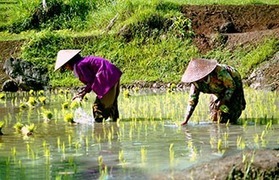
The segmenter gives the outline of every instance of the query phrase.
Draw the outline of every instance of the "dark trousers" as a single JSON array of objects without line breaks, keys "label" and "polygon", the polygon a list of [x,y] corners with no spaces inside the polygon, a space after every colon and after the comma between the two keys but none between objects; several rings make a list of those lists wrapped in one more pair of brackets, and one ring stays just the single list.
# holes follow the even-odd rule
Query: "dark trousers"
[{"label": "dark trousers", "polygon": [[211,95],[210,99],[210,103],[209,107],[211,116],[211,119],[214,121],[218,121],[221,123],[227,123],[229,120],[231,124],[236,124],[238,119],[241,115],[246,106],[246,101],[245,101],[243,89],[241,81],[239,83],[238,81],[237,87],[232,96],[230,101],[225,103],[225,104],[228,108],[229,109],[228,112],[223,112],[219,109],[218,104],[218,100],[217,102],[215,101],[219,98],[217,96],[213,95]]},{"label": "dark trousers", "polygon": [[93,115],[96,123],[97,122],[103,122],[101,121],[108,119],[109,117],[113,120],[111,121],[117,121],[117,120],[119,117],[118,105],[117,100],[119,95],[120,89],[119,82],[118,82],[110,89],[108,93],[104,95],[101,99],[97,97],[96,98],[92,108],[93,110]]}]

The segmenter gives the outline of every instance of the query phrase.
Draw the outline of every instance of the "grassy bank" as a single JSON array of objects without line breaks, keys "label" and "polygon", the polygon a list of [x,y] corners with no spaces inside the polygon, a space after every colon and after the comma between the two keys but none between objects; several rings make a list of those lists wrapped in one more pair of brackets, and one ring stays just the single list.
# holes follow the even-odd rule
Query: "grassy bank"
[{"label": "grassy bank", "polygon": [[[0,21],[1,40],[21,39],[25,39],[25,42],[21,49],[20,58],[33,62],[39,65],[48,67],[52,86],[73,86],[81,84],[71,73],[53,73],[54,65],[57,52],[61,49],[73,48],[82,49],[82,55],[95,55],[104,57],[110,60],[118,66],[124,73],[121,83],[128,84],[138,80],[151,82],[157,81],[178,83],[189,59],[196,57],[213,58],[217,59],[222,63],[227,63],[234,66],[239,69],[243,77],[246,77],[249,71],[259,63],[266,60],[279,50],[279,41],[274,39],[269,39],[259,46],[249,46],[245,48],[240,47],[232,51],[227,50],[221,47],[213,50],[205,54],[201,54],[193,43],[194,32],[191,27],[191,21],[183,16],[181,12],[181,5],[186,4],[212,4],[217,2],[215,1],[182,1],[175,0],[169,1],[160,0],[146,1],[142,1],[138,0],[134,1],[122,0],[108,1],[66,0],[47,1],[47,8],[42,7],[41,1],[26,2],[17,0],[12,3],[4,4],[6,16]],[[263,1],[246,1],[242,2],[235,0],[228,3],[231,4],[263,4]],[[269,0],[266,4],[275,4],[277,0]],[[227,1],[217,1],[221,4],[227,4]]]}]

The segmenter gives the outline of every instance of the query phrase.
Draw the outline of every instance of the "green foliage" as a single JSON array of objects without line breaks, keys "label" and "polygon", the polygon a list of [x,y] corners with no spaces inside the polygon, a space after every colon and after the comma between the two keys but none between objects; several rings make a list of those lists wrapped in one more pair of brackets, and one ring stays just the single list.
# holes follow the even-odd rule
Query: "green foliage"
[{"label": "green foliage", "polygon": [[35,7],[39,4],[40,0],[36,0],[28,1],[29,2],[22,0],[15,0],[15,1],[8,3],[1,3],[1,8],[0,14],[2,18],[0,20],[0,29],[1,31],[10,29],[15,28],[19,28],[14,25],[13,27],[13,24],[17,24],[20,26],[25,26],[25,25],[30,14],[30,12],[34,12]]},{"label": "green foliage", "polygon": [[55,58],[57,53],[61,47],[67,48],[67,44],[69,46],[73,43],[73,39],[72,38],[54,33],[49,30],[45,30],[36,34],[31,38],[27,41],[25,43],[22,47],[22,51],[21,58],[22,58],[35,63],[44,65],[49,64],[53,64],[55,61],[54,57]]},{"label": "green foliage", "polygon": [[[124,72],[122,78],[122,83],[132,83],[137,80],[171,82],[176,83],[180,81],[181,75],[185,69],[186,65],[191,58],[198,57],[212,58],[216,59],[221,63],[226,63],[238,68],[243,76],[252,68],[274,54],[278,49],[278,41],[271,40],[260,46],[244,48],[240,47],[233,51],[226,50],[221,47],[213,50],[204,55],[200,54],[192,42],[193,33],[191,21],[184,16],[180,11],[181,5],[186,3],[193,4],[215,3],[217,1],[197,1],[161,0],[144,1],[140,0],[95,0],[91,1],[83,0],[53,0],[47,1],[47,10],[41,4],[41,0],[27,1],[19,0],[15,9],[14,15],[5,18],[0,24],[1,33],[7,38],[12,39],[11,36],[7,35],[7,31],[18,33],[17,38],[25,37],[25,42],[21,50],[21,58],[25,60],[31,61],[37,65],[48,67],[51,87],[74,86],[82,85],[77,78],[73,76],[72,72],[66,72],[62,73],[53,71],[57,53],[61,49],[82,49],[81,55],[92,55],[101,56],[109,60],[118,66]],[[14,11],[5,6],[9,13]],[[229,1],[233,4],[240,0]],[[242,3],[250,3],[253,1],[249,0]],[[218,2],[221,4],[229,2]],[[272,4],[272,0],[267,2]]]},{"label": "green foliage", "polygon": [[11,24],[7,24],[6,28],[9,32],[16,33],[32,29],[43,30],[41,29],[48,28],[53,30],[66,29],[80,29],[84,27],[84,23],[81,23],[86,20],[88,14],[95,6],[95,1],[79,0],[80,1],[74,0],[65,1],[61,0],[48,0],[46,8],[38,1],[33,2],[30,10],[26,12],[23,10],[30,4],[24,1],[20,1],[20,6],[18,6],[18,11],[25,12],[24,14],[17,17]]},{"label": "green foliage", "polygon": [[272,57],[275,53],[279,51],[279,40],[271,39],[269,40],[267,40],[262,44],[254,48],[248,53],[243,57],[241,59],[241,67],[240,72],[242,75],[246,75],[249,71],[257,65],[262,62],[268,58]]},{"label": "green foliage", "polygon": [[279,40],[277,39],[268,39],[261,43],[262,44],[256,46],[254,45],[247,46],[246,48],[240,47],[237,48],[233,51],[226,50],[221,48],[213,50],[207,53],[205,56],[207,58],[217,59],[219,63],[223,63],[231,65],[236,68],[237,68],[243,78],[247,77],[248,73],[259,64],[264,61],[272,57],[278,50],[279,52]]},{"label": "green foliage", "polygon": [[64,120],[66,122],[71,123],[75,123],[74,118],[74,114],[72,113],[67,113],[66,115],[65,113]]},{"label": "green foliage", "polygon": [[0,121],[0,128],[3,128],[4,124],[5,124],[4,121]]},{"label": "green foliage", "polygon": [[0,95],[0,99],[2,99],[2,100],[6,98],[6,94],[1,92]]}]

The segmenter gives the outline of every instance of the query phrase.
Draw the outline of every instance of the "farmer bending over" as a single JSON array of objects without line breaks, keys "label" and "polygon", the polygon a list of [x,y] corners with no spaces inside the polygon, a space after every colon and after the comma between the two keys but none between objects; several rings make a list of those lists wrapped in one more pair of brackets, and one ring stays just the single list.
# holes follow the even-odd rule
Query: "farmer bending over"
[{"label": "farmer bending over", "polygon": [[60,50],[58,53],[56,62],[55,67],[55,71],[59,69],[65,69],[73,71],[75,76],[83,83],[86,85],[84,89],[76,95],[73,99],[79,98],[83,99],[84,96],[92,90],[97,95],[95,101],[93,105],[93,115],[96,122],[102,122],[110,117],[113,121],[117,121],[119,114],[117,101],[120,89],[119,87],[120,79],[122,72],[113,64],[107,60],[103,58],[95,56],[89,56],[83,57],[79,54],[81,50]]},{"label": "farmer bending over", "polygon": [[236,123],[242,112],[245,109],[246,103],[244,96],[243,87],[240,74],[236,69],[227,65],[218,64],[216,60],[198,59],[191,60],[187,68],[182,77],[182,82],[190,83],[190,90],[189,99],[184,121],[180,125],[186,125],[194,111],[199,99],[200,92],[211,94],[209,107],[212,121],[216,122],[225,123],[229,121],[231,123]]}]

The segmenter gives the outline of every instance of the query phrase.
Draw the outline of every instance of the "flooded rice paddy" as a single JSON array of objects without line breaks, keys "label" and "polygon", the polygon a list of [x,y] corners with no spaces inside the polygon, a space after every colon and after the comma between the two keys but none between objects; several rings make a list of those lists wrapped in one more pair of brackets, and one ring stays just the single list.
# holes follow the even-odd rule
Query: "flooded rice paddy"
[{"label": "flooded rice paddy", "polygon": [[[91,108],[94,98],[93,94],[87,95],[87,99],[79,103],[71,103],[72,93],[64,90],[54,92],[19,93],[2,94],[0,102],[0,128],[2,123],[2,134],[0,138],[0,179],[149,179],[163,172],[169,172],[182,171],[195,165],[248,149],[267,149],[278,148],[279,140],[279,96],[274,92],[266,92],[249,90],[245,91],[247,106],[240,119],[239,125],[221,124],[213,124],[208,121],[208,108],[209,96],[202,94],[198,105],[188,125],[183,128],[179,125],[183,118],[188,98],[187,92],[175,92],[171,93],[159,92],[153,92],[144,93],[132,91],[128,92],[123,90],[119,98],[120,121],[116,122],[93,123],[91,116]],[[18,128],[20,124],[32,132],[28,134]],[[70,118],[79,123],[71,123]]]}]

